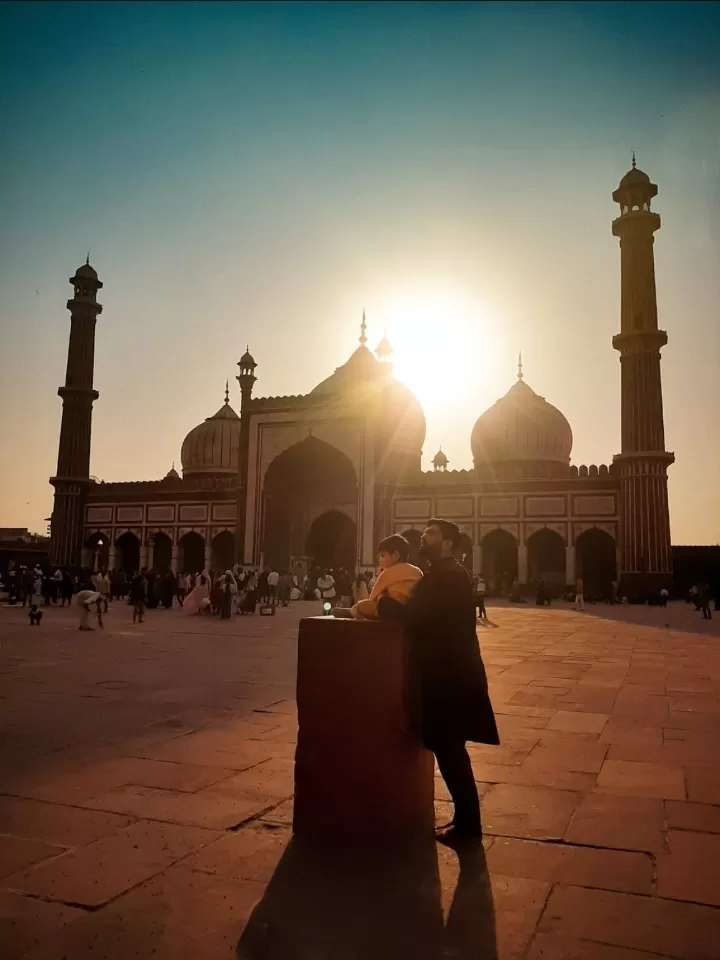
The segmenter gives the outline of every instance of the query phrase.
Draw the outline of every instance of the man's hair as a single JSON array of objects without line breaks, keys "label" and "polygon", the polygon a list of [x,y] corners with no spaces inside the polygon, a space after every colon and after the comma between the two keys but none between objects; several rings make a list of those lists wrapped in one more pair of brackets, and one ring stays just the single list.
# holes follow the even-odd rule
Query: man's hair
[{"label": "man's hair", "polygon": [[450,541],[454,549],[458,546],[461,536],[461,532],[458,526],[454,522],[439,518],[432,518],[427,521],[427,526],[436,526],[440,529],[443,540]]},{"label": "man's hair", "polygon": [[397,552],[399,556],[400,561],[406,561],[408,557],[410,548],[409,542],[400,534],[394,534],[383,539],[378,546],[378,553],[383,552],[390,554]]}]

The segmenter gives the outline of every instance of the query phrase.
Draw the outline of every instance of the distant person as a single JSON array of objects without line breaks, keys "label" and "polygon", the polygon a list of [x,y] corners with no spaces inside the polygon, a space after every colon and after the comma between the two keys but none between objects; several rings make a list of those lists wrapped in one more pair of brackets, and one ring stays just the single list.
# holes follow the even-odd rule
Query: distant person
[{"label": "distant person", "polygon": [[32,603],[29,609],[29,617],[30,625],[40,625],[43,615],[43,613],[35,603]]},{"label": "distant person", "polygon": [[180,606],[182,609],[187,592],[187,576],[183,572],[178,575],[176,595]]},{"label": "distant person", "polygon": [[578,578],[576,582],[575,603],[575,609],[579,611],[584,611],[584,584],[582,579]]},{"label": "distant person", "polygon": [[400,604],[407,604],[422,575],[422,570],[408,562],[410,546],[407,540],[399,534],[394,534],[382,540],[378,546],[378,556],[379,574],[368,598],[357,601],[350,611],[351,615],[356,619],[373,619],[378,617],[378,602],[380,597],[385,596]]},{"label": "distant person", "polygon": [[487,620],[487,615],[485,605],[486,583],[481,573],[474,578],[474,596],[478,619],[482,619]]},{"label": "distant person", "polygon": [[271,571],[267,566],[261,572],[258,579],[257,589],[261,604],[262,603],[266,603],[268,599],[268,579]]},{"label": "distant person", "polygon": [[550,606],[550,599],[545,584],[544,579],[540,578],[537,583],[536,590],[536,605],[542,606],[546,604]]},{"label": "distant person", "polygon": [[143,622],[147,598],[147,590],[145,578],[140,574],[136,574],[131,581],[129,589],[129,599],[133,609],[133,623],[139,622]]},{"label": "distant person", "polygon": [[210,596],[211,588],[209,577],[205,572],[197,576],[195,585],[188,595],[183,606],[183,613],[187,615],[193,615],[201,612],[205,612],[210,605]]},{"label": "distant person", "polygon": [[243,615],[254,615],[256,610],[257,602],[258,580],[255,571],[251,571],[247,577],[245,585],[245,593],[240,606],[240,613]]},{"label": "distant person", "polygon": [[102,605],[103,599],[101,595],[98,591],[90,589],[84,589],[79,592],[75,599],[75,605],[79,615],[79,630],[84,631],[92,631],[93,629],[89,624],[89,615],[93,607],[95,608],[98,625],[103,628],[102,611]]},{"label": "distant person", "polygon": [[53,574],[52,593],[52,601],[55,605],[62,599],[62,589],[63,573],[58,567]]},{"label": "distant person", "polygon": [[273,565],[267,576],[267,591],[269,603],[275,605],[278,601],[278,588],[280,580],[280,575]]},{"label": "distant person", "polygon": [[110,599],[110,580],[107,571],[98,572],[94,578],[95,589],[100,593],[103,601],[103,609],[105,613],[107,613]]},{"label": "distant person", "polygon": [[280,603],[283,607],[287,607],[290,602],[292,583],[290,575],[287,570],[283,570],[280,575],[278,586],[278,598]]},{"label": "distant person", "polygon": [[664,586],[660,591],[660,602],[662,607],[666,607],[668,601],[669,595],[669,591]]},{"label": "distant person", "polygon": [[482,838],[482,828],[478,795],[466,741],[498,745],[499,735],[488,691],[487,678],[478,643],[473,590],[465,568],[454,559],[461,535],[457,524],[441,519],[430,519],[421,539],[421,549],[430,566],[405,606],[385,596],[378,601],[380,615],[403,620],[411,645],[412,653],[419,672],[422,712],[422,734],[426,747],[433,752],[455,806],[454,819],[440,838],[449,843]]},{"label": "distant person", "polygon": [[711,600],[710,596],[710,592],[707,584],[703,584],[699,592],[699,596],[700,608],[703,614],[703,618],[708,620],[712,619],[711,609],[710,604]]},{"label": "distant person", "polygon": [[61,587],[61,606],[63,607],[67,604],[68,608],[71,605],[72,599],[75,589],[75,585],[73,579],[68,571],[64,571]]},{"label": "distant person", "polygon": [[318,578],[316,583],[317,591],[317,597],[324,602],[329,601],[332,606],[336,597],[335,580],[331,573],[327,572],[321,574]]}]

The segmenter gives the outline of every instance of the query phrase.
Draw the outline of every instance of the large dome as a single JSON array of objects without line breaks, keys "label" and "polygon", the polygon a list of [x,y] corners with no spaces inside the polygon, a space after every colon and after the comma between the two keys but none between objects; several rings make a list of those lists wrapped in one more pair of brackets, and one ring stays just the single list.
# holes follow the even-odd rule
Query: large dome
[{"label": "large dome", "polygon": [[560,411],[534,392],[522,379],[518,379],[508,392],[478,418],[472,431],[471,442],[476,472],[509,478],[514,472],[519,477],[552,476],[560,472],[560,467],[567,469],[572,448],[572,433],[569,423]]},{"label": "large dome", "polygon": [[380,362],[365,345],[361,344],[346,362],[311,391],[310,396],[327,398],[328,402],[335,402],[347,410],[367,411],[374,402],[378,402],[383,421],[388,427],[388,440],[394,449],[401,449],[419,453],[425,440],[426,424],[423,409],[414,395],[406,386],[395,379],[388,364]]},{"label": "large dome", "polygon": [[240,419],[227,400],[222,407],[213,415],[190,431],[183,442],[181,450],[181,458],[184,477],[203,475],[236,475],[239,468],[240,428]]}]

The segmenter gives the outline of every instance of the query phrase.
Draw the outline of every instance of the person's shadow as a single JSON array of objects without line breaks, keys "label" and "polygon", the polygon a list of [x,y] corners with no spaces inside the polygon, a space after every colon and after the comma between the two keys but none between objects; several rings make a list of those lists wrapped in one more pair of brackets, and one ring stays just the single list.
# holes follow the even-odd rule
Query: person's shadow
[{"label": "person's shadow", "polygon": [[288,844],[262,899],[253,912],[237,946],[237,960],[398,960],[406,957],[415,960],[497,960],[494,908],[483,845],[457,851],[460,871],[446,923],[443,914],[443,896],[436,843],[430,837],[425,843],[401,854],[358,852],[318,852],[293,839]]}]

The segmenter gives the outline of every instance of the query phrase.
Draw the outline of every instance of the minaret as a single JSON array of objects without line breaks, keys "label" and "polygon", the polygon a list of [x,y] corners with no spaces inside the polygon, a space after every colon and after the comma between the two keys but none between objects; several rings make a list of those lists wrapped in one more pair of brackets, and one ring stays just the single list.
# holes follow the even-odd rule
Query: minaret
[{"label": "minaret", "polygon": [[239,479],[236,518],[235,541],[235,554],[237,562],[243,563],[245,559],[245,541],[248,475],[250,429],[252,390],[257,379],[255,372],[257,365],[249,350],[249,346],[246,346],[246,351],[238,363],[239,371],[237,378],[241,391],[241,416],[239,462]]},{"label": "minaret", "polygon": [[667,486],[667,467],[674,462],[674,455],[665,450],[660,354],[660,350],[667,342],[667,333],[658,327],[653,246],[653,233],[661,227],[660,217],[651,210],[651,201],[659,192],[647,175],[636,167],[634,154],[631,169],[611,196],[620,206],[620,216],[612,222],[612,232],[621,242],[621,332],[613,338],[613,345],[621,355],[621,453],[614,458],[620,477],[620,528],[621,578],[624,588],[642,594],[658,589],[672,578],[672,565]]},{"label": "minaret", "polygon": [[55,489],[51,528],[50,560],[53,565],[73,566],[81,564],[85,503],[89,483],[92,407],[99,394],[93,389],[95,328],[97,316],[102,312],[102,306],[96,301],[97,291],[104,286],[89,262],[89,254],[86,263],[79,267],[69,282],[73,285],[74,295],[66,304],[71,316],[71,323],[65,384],[57,390],[63,404],[58,457],[57,474],[49,480]]}]

